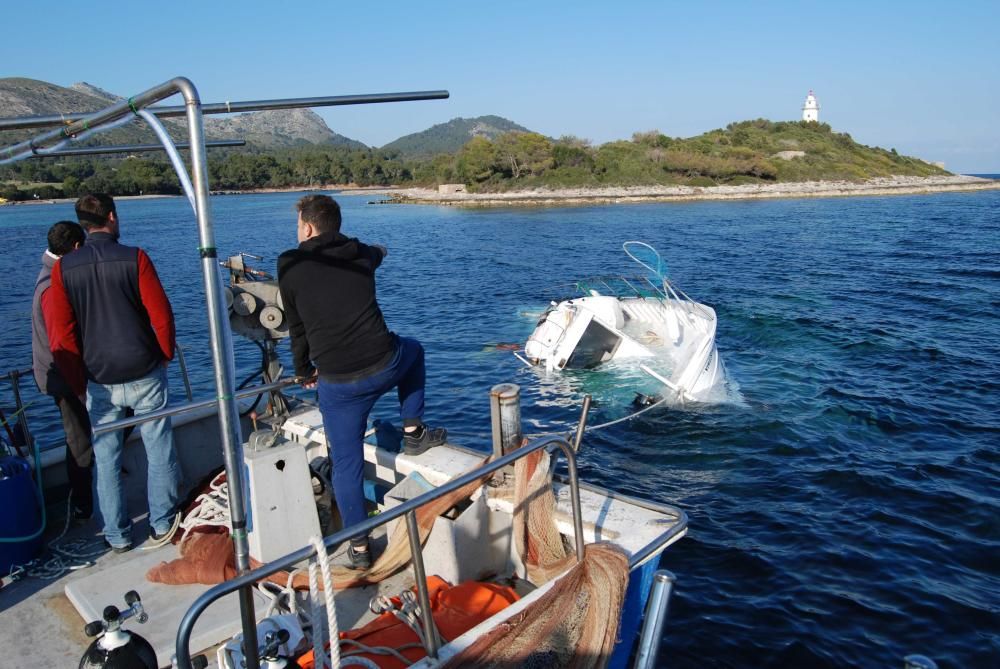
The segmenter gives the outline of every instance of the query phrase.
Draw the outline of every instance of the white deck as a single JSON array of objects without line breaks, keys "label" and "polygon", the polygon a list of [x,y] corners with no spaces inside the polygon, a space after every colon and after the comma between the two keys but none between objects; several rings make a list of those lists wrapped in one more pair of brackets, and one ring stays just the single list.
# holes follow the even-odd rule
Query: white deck
[{"label": "white deck", "polygon": [[[671,509],[664,507],[660,510],[623,499],[609,497],[606,491],[589,486],[581,486],[581,504],[585,542],[611,541],[619,545],[631,555],[652,543],[677,524],[679,518]],[[429,450],[418,456],[409,456],[402,453],[391,453],[370,443],[365,443],[366,476],[376,478],[388,487],[395,485],[411,472],[417,472],[433,485],[440,485],[476,467],[486,455],[448,444]],[[295,411],[282,427],[287,437],[325,448],[326,442],[319,409],[309,407]],[[574,537],[569,485],[557,484],[557,524],[561,533],[569,537]],[[508,501],[489,499],[490,508],[511,512],[513,507]],[[681,532],[668,543],[674,543],[685,534]]]}]

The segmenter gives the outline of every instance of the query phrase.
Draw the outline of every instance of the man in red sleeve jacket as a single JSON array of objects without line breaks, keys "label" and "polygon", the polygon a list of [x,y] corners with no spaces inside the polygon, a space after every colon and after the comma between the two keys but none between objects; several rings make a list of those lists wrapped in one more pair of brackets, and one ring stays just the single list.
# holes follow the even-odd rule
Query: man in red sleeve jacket
[{"label": "man in red sleeve jacket", "polygon": [[[96,426],[123,418],[130,407],[137,417],[166,407],[168,400],[166,365],[174,356],[175,334],[172,310],[153,265],[144,250],[119,244],[119,223],[113,198],[102,193],[82,196],[76,203],[77,217],[89,236],[82,248],[61,258],[53,267],[45,317],[54,362],[74,393],[85,397],[92,424]],[[142,423],[139,427],[148,460],[147,493],[152,543],[161,545],[170,539],[177,529],[180,474],[169,417]],[[131,517],[128,513],[121,474],[123,435],[121,430],[97,436],[93,441],[98,503],[104,522],[105,540],[116,553],[131,550]]]}]

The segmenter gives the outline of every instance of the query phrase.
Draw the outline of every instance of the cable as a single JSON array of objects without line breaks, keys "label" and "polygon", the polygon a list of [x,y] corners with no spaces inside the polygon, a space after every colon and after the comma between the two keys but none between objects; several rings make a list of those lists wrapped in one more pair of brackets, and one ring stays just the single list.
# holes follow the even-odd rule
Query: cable
[{"label": "cable", "polygon": [[[268,361],[267,348],[259,342],[254,340],[254,344],[260,349],[262,355],[260,368],[241,382],[236,389],[241,390],[245,387],[258,376],[263,376],[267,373]],[[264,395],[263,393],[257,395],[253,402],[245,411],[240,412],[240,417],[244,417],[255,411]]]}]

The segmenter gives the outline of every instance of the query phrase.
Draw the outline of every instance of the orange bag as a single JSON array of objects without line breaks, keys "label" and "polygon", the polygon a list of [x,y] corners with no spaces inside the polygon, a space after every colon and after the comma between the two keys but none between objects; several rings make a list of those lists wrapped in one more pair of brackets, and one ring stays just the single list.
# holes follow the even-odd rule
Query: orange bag
[{"label": "orange bag", "polygon": [[[437,576],[431,576],[427,580],[433,618],[443,642],[452,640],[520,599],[512,588],[489,583],[470,581],[454,586]],[[355,640],[371,647],[383,646],[397,649],[408,644],[419,643],[419,639],[411,629],[390,612],[386,612],[362,627],[341,633],[340,638]],[[364,653],[360,655],[374,662],[383,669],[405,669],[406,665],[391,655]],[[426,653],[422,646],[416,646],[399,652],[413,662],[425,657]],[[300,669],[316,669],[313,655],[311,650],[296,660]],[[341,643],[341,653],[348,653],[358,649],[355,645]],[[397,598],[392,598],[393,603],[399,606],[401,601]]]}]

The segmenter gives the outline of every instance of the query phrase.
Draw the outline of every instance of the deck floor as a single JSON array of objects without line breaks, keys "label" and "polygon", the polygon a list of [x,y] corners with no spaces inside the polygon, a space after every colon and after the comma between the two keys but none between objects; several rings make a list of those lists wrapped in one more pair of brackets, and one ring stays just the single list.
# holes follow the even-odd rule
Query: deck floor
[{"label": "deck floor", "polygon": [[[131,620],[124,626],[148,640],[156,651],[159,666],[168,667],[175,652],[176,632],[181,619],[193,601],[210,586],[202,585],[171,586],[146,582],[145,574],[152,565],[177,557],[177,547],[170,545],[147,551],[138,547],[129,553],[117,555],[109,551],[99,557],[93,567],[78,570],[51,581],[27,577],[0,589],[0,648],[4,649],[3,667],[75,667],[92,640],[83,631],[86,622],[99,618],[104,607],[112,604],[124,609],[124,593],[133,589],[140,593],[149,622],[143,625]],[[414,584],[411,570],[404,570],[379,585],[336,591],[337,622],[343,630],[366,624],[373,616],[368,607],[369,600],[377,594],[395,595]],[[240,630],[239,608],[234,594],[214,603],[200,620],[192,637],[192,654],[208,650],[210,666],[215,666],[215,649]],[[97,530],[91,524],[72,528],[65,540],[94,538]],[[255,598],[258,619],[266,612],[268,601],[258,592]],[[346,563],[345,545],[333,554],[332,563]],[[372,537],[375,550],[381,550],[385,542],[384,535]]]}]

